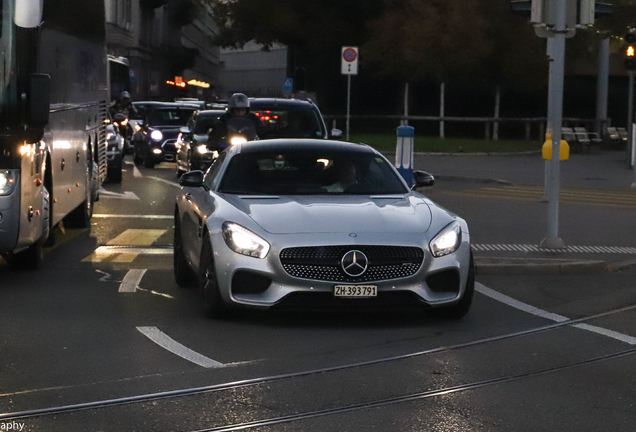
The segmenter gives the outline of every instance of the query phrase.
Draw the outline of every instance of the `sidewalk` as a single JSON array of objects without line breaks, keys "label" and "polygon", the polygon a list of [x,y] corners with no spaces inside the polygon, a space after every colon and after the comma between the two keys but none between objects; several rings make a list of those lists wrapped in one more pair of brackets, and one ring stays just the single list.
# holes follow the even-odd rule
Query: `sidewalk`
[{"label": "sidewalk", "polygon": [[[544,185],[546,163],[538,152],[531,154],[513,154],[499,155],[437,154],[419,153],[415,155],[414,167],[429,172],[434,175],[440,186],[448,182],[485,183],[507,185]],[[474,250],[477,274],[554,274],[628,270],[636,267],[636,254],[593,254],[549,251],[545,250],[528,252],[513,249],[514,245],[507,250],[502,249],[490,251]],[[605,151],[598,153],[570,155],[570,160],[560,162],[560,179],[562,188],[582,188],[617,191],[633,192],[636,198],[636,190],[630,187],[635,180],[633,171],[628,169],[626,152],[622,151]],[[603,234],[603,230],[620,229],[612,226],[604,226],[598,232],[596,243],[591,245],[603,245],[607,238]],[[390,161],[394,160],[394,154],[386,154]],[[598,212],[610,211],[599,207]]]}]

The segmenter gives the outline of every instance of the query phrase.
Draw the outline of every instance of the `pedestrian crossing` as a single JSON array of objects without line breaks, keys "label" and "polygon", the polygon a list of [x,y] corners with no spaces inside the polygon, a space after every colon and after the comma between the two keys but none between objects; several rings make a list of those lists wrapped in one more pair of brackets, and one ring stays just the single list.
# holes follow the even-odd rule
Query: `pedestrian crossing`
[{"label": "pedestrian crossing", "polygon": [[139,255],[172,255],[172,247],[151,247],[157,240],[168,231],[165,229],[128,229],[123,232],[112,239],[104,246],[98,247],[93,253],[82,260],[84,262],[103,263],[101,262],[122,263],[128,263],[133,262]]},{"label": "pedestrian crossing", "polygon": [[510,252],[540,252],[563,253],[592,253],[615,254],[632,254],[636,255],[636,247],[597,246],[567,246],[562,249],[545,249],[533,244],[472,244],[471,246],[474,251],[487,251]]},{"label": "pedestrian crossing", "polygon": [[[623,191],[577,188],[561,188],[559,200],[562,203],[570,203],[591,205],[618,208],[636,208],[636,191],[625,190]],[[543,201],[544,195],[544,186],[522,185],[511,185],[509,186],[493,186],[467,190],[453,191],[442,191],[446,195],[485,198],[506,199],[537,202]]]}]

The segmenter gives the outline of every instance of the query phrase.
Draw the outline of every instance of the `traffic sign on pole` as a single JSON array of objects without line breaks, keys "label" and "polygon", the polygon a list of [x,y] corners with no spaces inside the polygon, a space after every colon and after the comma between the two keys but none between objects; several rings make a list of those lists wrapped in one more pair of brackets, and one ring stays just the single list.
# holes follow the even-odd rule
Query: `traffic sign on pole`
[{"label": "traffic sign on pole", "polygon": [[342,47],[341,73],[345,75],[358,75],[358,58],[359,56],[357,47]]},{"label": "traffic sign on pole", "polygon": [[286,77],[283,81],[283,92],[285,93],[289,93],[293,92],[293,81],[294,81],[292,77]]}]

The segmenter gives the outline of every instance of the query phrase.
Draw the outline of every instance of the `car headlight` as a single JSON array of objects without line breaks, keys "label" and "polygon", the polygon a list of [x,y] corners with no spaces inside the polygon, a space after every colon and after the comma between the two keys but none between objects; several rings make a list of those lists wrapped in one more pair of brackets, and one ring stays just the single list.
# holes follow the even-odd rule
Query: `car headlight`
[{"label": "car headlight", "polygon": [[150,136],[152,140],[156,141],[160,141],[163,139],[163,135],[161,131],[155,130],[154,132],[153,130]]},{"label": "car headlight", "polygon": [[229,222],[224,222],[222,228],[223,237],[228,247],[237,253],[262,259],[266,257],[270,248],[270,244],[260,237],[249,230],[237,224]]},{"label": "car headlight", "polygon": [[17,186],[17,174],[18,170],[0,170],[0,196],[4,196],[9,195],[14,191]]},{"label": "car headlight", "polygon": [[158,155],[162,153],[162,150],[157,148],[155,148],[154,150],[153,148],[153,153]]},{"label": "car headlight", "polygon": [[202,145],[197,146],[197,151],[201,154],[206,154],[208,150],[207,149],[207,145],[202,144]]},{"label": "car headlight", "polygon": [[240,137],[239,136],[235,137],[232,137],[230,140],[230,144],[232,145],[236,145],[246,143],[247,141],[244,137]]},{"label": "car headlight", "polygon": [[441,257],[455,252],[459,247],[461,243],[461,227],[457,221],[454,221],[442,229],[430,242],[430,249],[434,257]]}]

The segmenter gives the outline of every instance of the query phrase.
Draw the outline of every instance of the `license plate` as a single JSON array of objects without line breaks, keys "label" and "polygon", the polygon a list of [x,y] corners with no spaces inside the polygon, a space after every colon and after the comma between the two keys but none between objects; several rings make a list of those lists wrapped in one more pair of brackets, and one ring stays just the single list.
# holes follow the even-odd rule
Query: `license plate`
[{"label": "license plate", "polygon": [[377,286],[339,285],[335,285],[334,296],[339,297],[377,297]]}]

